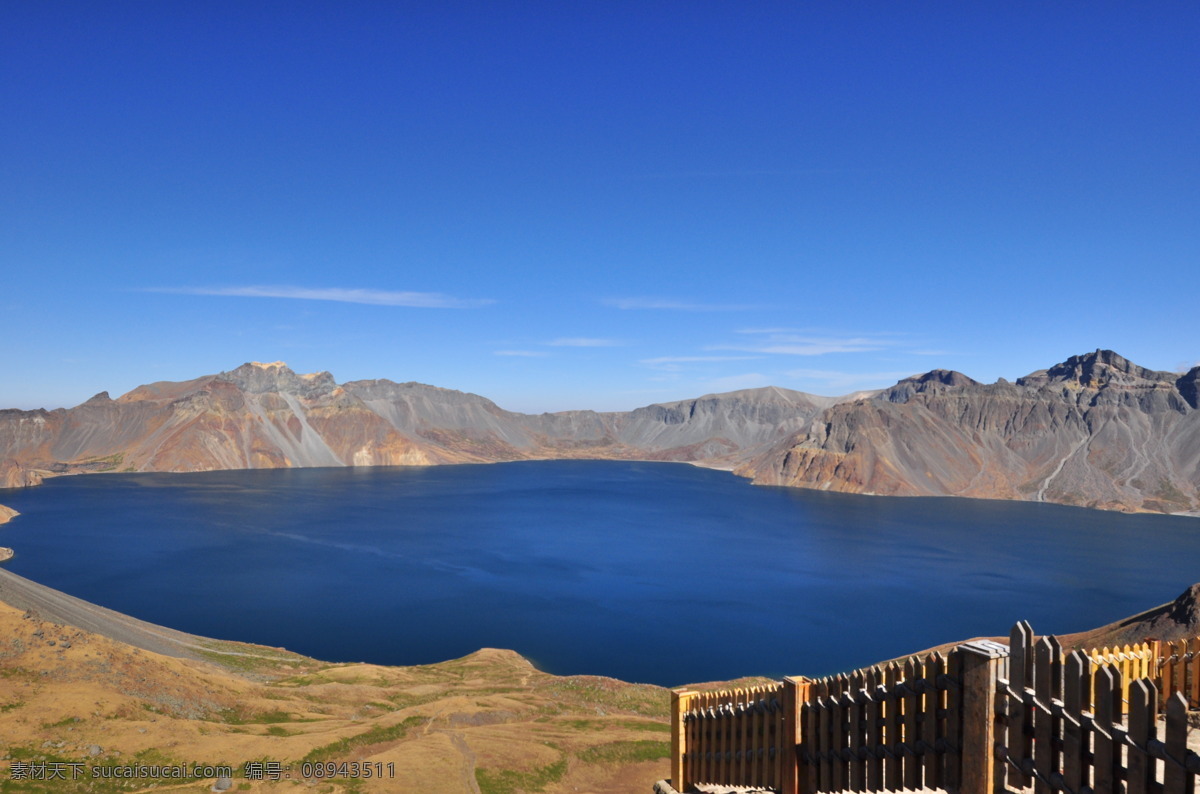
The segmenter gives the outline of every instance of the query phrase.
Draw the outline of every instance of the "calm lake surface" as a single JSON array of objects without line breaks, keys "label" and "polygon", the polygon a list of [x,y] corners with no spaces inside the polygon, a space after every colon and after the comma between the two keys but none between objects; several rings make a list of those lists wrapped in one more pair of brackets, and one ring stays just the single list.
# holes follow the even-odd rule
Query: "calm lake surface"
[{"label": "calm lake surface", "polygon": [[669,686],[749,675],[822,675],[972,636],[1006,634],[1014,621],[1027,618],[1040,634],[1089,629],[1170,600],[1200,578],[1200,520],[1180,517],[1132,516],[1049,505],[970,500],[866,497],[754,486],[734,475],[680,464],[555,461],[417,468],[350,468],[62,477],[34,489],[0,490],[0,501],[24,514],[0,529],[0,543],[18,551],[6,568],[51,587],[155,623],[203,635],[281,646],[326,660],[410,664],[447,660],[486,646],[515,649],[549,672],[599,674]]}]

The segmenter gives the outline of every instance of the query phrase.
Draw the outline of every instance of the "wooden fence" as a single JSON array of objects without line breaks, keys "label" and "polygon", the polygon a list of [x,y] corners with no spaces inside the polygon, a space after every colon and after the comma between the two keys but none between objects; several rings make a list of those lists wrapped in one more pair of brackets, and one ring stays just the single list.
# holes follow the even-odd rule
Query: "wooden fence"
[{"label": "wooden fence", "polygon": [[[1031,789],[1036,794],[1194,794],[1200,756],[1187,749],[1187,708],[1200,694],[1200,640],[1065,653],[1055,637],[1035,638],[1025,622],[1015,625],[1008,646],[988,641],[966,643],[944,656],[935,654],[820,679],[790,678],[768,686],[707,693],[678,690],[673,695],[672,779],[680,792],[698,784],[770,788],[785,794],[852,791],[896,791],[927,788],[975,794]],[[1160,708],[1167,718],[1159,725]]]},{"label": "wooden fence", "polygon": [[1187,748],[1187,699],[1180,691],[1171,692],[1166,700],[1166,720],[1160,727],[1158,720],[1159,696],[1155,679],[1141,678],[1125,685],[1119,665],[1103,665],[1093,671],[1093,656],[1078,650],[1066,656],[1055,637],[1044,637],[1035,642],[1030,624],[1021,622],[1012,631],[1006,668],[998,682],[997,720],[1003,727],[995,746],[995,756],[1001,763],[995,770],[993,790],[1033,788],[1035,794],[1098,792],[1124,792],[1128,794],[1193,794],[1196,774],[1200,773],[1200,756]]},{"label": "wooden fence", "polygon": [[[783,682],[764,686],[708,692],[677,691],[673,693],[673,755],[678,768],[673,770],[673,779],[702,783],[781,788],[785,765],[793,759],[794,738],[789,745],[785,703],[788,691],[794,696],[794,690]],[[795,714],[794,700],[789,713]]]},{"label": "wooden fence", "polygon": [[1092,673],[1104,666],[1119,672],[1123,681],[1122,698],[1128,701],[1128,688],[1132,681],[1144,678],[1157,678],[1157,662],[1159,654],[1156,642],[1144,642],[1131,646],[1127,644],[1121,647],[1094,649],[1088,652]]},{"label": "wooden fence", "polygon": [[808,683],[801,707],[801,739],[797,752],[805,777],[800,788],[809,792],[868,791],[958,786],[960,729],[962,708],[956,656],[933,655],[869,668]]},{"label": "wooden fence", "polygon": [[1155,677],[1164,698],[1175,692],[1183,693],[1192,709],[1200,708],[1200,638],[1193,639],[1167,643],[1153,642],[1157,663],[1157,671]]}]

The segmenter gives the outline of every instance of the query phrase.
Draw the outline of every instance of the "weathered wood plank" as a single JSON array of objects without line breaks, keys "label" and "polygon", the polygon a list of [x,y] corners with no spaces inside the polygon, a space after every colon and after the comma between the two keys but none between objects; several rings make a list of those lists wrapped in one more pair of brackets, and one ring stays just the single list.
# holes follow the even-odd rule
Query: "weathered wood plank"
[{"label": "weathered wood plank", "polygon": [[946,662],[947,687],[945,693],[947,714],[945,726],[948,746],[945,761],[943,784],[947,790],[956,791],[960,790],[962,756],[961,751],[963,735],[962,724],[962,674],[961,653],[952,652]]},{"label": "weathered wood plank", "polygon": [[851,757],[849,763],[849,788],[854,791],[865,791],[865,761],[863,757],[865,722],[863,716],[863,697],[866,691],[859,689],[856,693],[847,692],[842,695],[842,705],[847,721],[847,747]]},{"label": "weathered wood plank", "polygon": [[816,704],[819,719],[818,736],[818,765],[819,771],[818,790],[824,792],[831,791],[833,770],[834,765],[830,756],[831,750],[831,725],[832,716],[828,699],[823,697]]},{"label": "weathered wood plank", "polygon": [[1051,658],[1052,650],[1049,638],[1043,637],[1035,644],[1034,655],[1034,686],[1037,700],[1033,711],[1034,731],[1034,754],[1036,774],[1034,785],[1035,794],[1051,794],[1052,789],[1049,784],[1050,776],[1056,770],[1053,766],[1053,728],[1050,710],[1052,683]]},{"label": "weathered wood plank", "polygon": [[[780,794],[799,794],[799,771],[798,750],[802,737],[801,706],[807,693],[807,680],[802,678],[793,678],[789,677],[784,679],[784,711],[782,748],[784,756],[783,777],[779,784]],[[756,779],[753,784],[760,785]]]},{"label": "weathered wood plank", "polygon": [[1187,699],[1182,693],[1176,692],[1168,699],[1166,711],[1165,742],[1168,759],[1165,764],[1164,787],[1164,794],[1193,794],[1195,787],[1195,776],[1181,765],[1186,762],[1187,752]]},{"label": "weathered wood plank", "polygon": [[[1026,728],[1031,727],[1029,711],[1025,704],[1025,690],[1031,683],[1032,664],[1033,632],[1029,622],[1021,621],[1012,628],[1010,636],[1009,685],[1012,696],[1009,700],[1009,712],[1006,743],[1010,756],[1019,761],[1032,756],[1032,737],[1026,734]],[[1032,786],[1032,779],[1009,767],[1007,771],[1008,786],[1017,790]]]},{"label": "weathered wood plank", "polygon": [[1200,637],[1191,639],[1192,665],[1192,674],[1190,682],[1189,706],[1193,708],[1200,707]]},{"label": "weathered wood plank", "polygon": [[941,770],[943,759],[935,750],[939,734],[939,718],[938,713],[941,702],[941,694],[937,688],[936,681],[943,668],[940,655],[931,654],[923,660],[921,674],[921,737],[924,744],[923,767],[923,783],[926,788],[937,788],[941,786],[942,780]]},{"label": "weathered wood plank", "polygon": [[903,667],[904,694],[903,698],[904,720],[903,736],[905,755],[903,780],[906,789],[915,789],[920,787],[921,768],[920,760],[916,755],[916,745],[919,734],[917,721],[920,709],[920,696],[914,688],[918,677],[918,663],[915,657],[907,660]]},{"label": "weathered wood plank", "polygon": [[1076,651],[1068,657],[1065,667],[1063,700],[1065,713],[1069,715],[1065,722],[1063,736],[1063,772],[1065,785],[1068,791],[1080,792],[1083,781],[1083,755],[1087,746],[1084,741],[1084,733],[1080,718],[1084,710],[1090,707],[1090,680],[1084,674],[1091,666],[1088,658],[1082,651]]},{"label": "weathered wood plank", "polygon": [[1114,679],[1117,677],[1111,667],[1103,666],[1095,672],[1095,705],[1094,712],[1095,730],[1093,738],[1093,789],[1098,792],[1114,792],[1116,781],[1114,777],[1114,760],[1117,750],[1113,740],[1114,715],[1113,710],[1113,692],[1119,692],[1119,683]]},{"label": "weathered wood plank", "polygon": [[834,791],[844,791],[848,785],[848,770],[842,752],[846,747],[846,731],[845,727],[847,716],[844,710],[841,698],[830,697],[829,702],[831,734],[831,783]]},{"label": "weathered wood plank", "polygon": [[903,788],[903,768],[904,764],[903,749],[901,745],[903,734],[903,725],[902,702],[898,689],[901,678],[900,667],[893,661],[885,669],[885,684],[888,694],[886,703],[887,717],[886,725],[887,735],[887,744],[891,754],[885,762],[885,777],[887,789],[893,791]]},{"label": "weathered wood plank", "polygon": [[962,765],[960,790],[965,793],[1000,791],[1004,788],[1004,769],[997,764],[995,749],[997,742],[995,711],[998,683],[1007,652],[1002,646],[988,642],[973,642],[957,646],[955,653],[961,655],[963,700],[961,757]]},{"label": "weathered wood plank", "polygon": [[1155,777],[1155,760],[1145,752],[1155,732],[1157,695],[1152,683],[1145,680],[1136,680],[1129,685],[1128,734],[1133,746],[1127,749],[1128,757],[1126,779],[1126,794],[1150,794]]},{"label": "weathered wood plank", "polygon": [[872,682],[869,699],[866,704],[866,745],[871,754],[867,762],[866,779],[867,790],[874,791],[882,790],[884,786],[884,763],[883,759],[885,735],[884,710],[886,691],[879,681],[878,670],[871,678]]},{"label": "weathered wood plank", "polygon": [[803,740],[806,755],[803,783],[805,794],[815,794],[819,789],[820,782],[819,777],[820,763],[817,755],[820,751],[819,746],[819,733],[820,729],[819,716],[820,710],[812,699],[813,695],[811,691],[804,707],[804,716],[805,726]]}]

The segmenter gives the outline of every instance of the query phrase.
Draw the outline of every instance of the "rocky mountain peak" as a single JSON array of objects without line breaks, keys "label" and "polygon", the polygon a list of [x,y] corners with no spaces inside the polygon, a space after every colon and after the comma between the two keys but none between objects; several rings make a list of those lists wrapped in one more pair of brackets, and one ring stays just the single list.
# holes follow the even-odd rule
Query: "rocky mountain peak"
[{"label": "rocky mountain peak", "polygon": [[258,362],[248,362],[233,370],[221,373],[219,378],[233,383],[246,393],[257,394],[272,392],[283,392],[304,397],[309,399],[327,394],[338,386],[329,372],[321,372],[302,375],[298,375],[283,362],[262,363]]},{"label": "rocky mountain peak", "polygon": [[915,394],[929,391],[939,386],[955,388],[979,385],[977,381],[959,372],[941,369],[936,369],[929,372],[903,379],[894,386],[879,393],[878,398],[888,402],[901,403],[906,402]]},{"label": "rocky mountain peak", "polygon": [[1138,366],[1113,351],[1099,349],[1092,353],[1072,357],[1046,371],[1047,378],[1053,382],[1073,382],[1085,388],[1099,388],[1110,385],[1131,386],[1146,382],[1157,382],[1174,380],[1165,373],[1161,373]]}]

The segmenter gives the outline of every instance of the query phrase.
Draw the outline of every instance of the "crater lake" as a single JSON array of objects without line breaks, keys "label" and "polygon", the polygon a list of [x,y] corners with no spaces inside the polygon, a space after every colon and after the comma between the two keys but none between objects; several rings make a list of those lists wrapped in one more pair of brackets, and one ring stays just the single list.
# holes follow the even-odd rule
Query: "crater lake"
[{"label": "crater lake", "polygon": [[0,530],[0,543],[17,551],[5,567],[27,578],[136,617],[192,633],[283,647],[325,660],[411,665],[460,657],[481,647],[511,647],[551,673],[603,675],[670,686],[751,675],[824,675],[977,635],[1005,635],[1016,620],[1028,619],[1038,633],[1065,633],[1093,628],[1170,600],[1200,578],[1200,522],[1196,518],[1122,514],[1053,505],[945,498],[887,498],[754,486],[732,474],[680,464],[597,461],[545,461],[432,467],[251,470],[179,474],[115,474],[55,478],[38,488],[0,490],[0,502],[23,513]]}]

